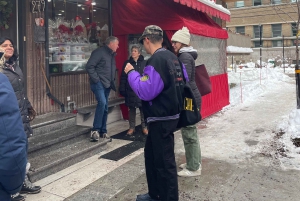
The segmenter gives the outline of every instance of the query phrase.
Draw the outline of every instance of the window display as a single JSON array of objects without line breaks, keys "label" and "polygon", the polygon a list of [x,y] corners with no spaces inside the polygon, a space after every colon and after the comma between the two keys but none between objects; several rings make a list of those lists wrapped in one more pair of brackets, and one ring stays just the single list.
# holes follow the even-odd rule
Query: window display
[{"label": "window display", "polygon": [[109,35],[109,21],[108,0],[53,0],[48,1],[49,29],[49,66],[50,74],[79,71],[85,70],[85,65],[92,51],[100,46],[103,46],[105,40]]}]

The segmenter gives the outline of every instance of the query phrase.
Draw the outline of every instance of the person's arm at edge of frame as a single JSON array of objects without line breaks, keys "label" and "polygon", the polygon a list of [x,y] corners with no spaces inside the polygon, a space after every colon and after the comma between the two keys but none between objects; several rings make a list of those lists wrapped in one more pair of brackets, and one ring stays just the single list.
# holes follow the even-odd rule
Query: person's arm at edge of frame
[{"label": "person's arm at edge of frame", "polygon": [[100,79],[96,71],[96,67],[99,62],[101,61],[101,56],[103,56],[99,54],[99,48],[95,50],[94,50],[91,55],[86,65],[86,67],[85,67],[87,72],[91,79],[94,83],[98,83],[100,80]]},{"label": "person's arm at edge of frame", "polygon": [[164,87],[164,84],[162,78],[161,78],[159,73],[157,72],[153,66],[149,65],[144,68],[144,73],[142,77],[138,72],[133,69],[128,72],[128,81],[130,85],[133,90],[141,100],[147,101],[151,101],[152,100],[160,94]]},{"label": "person's arm at edge of frame", "polygon": [[5,190],[9,194],[13,194],[17,193],[20,189],[23,183],[25,176],[27,160],[27,138],[24,130],[16,96],[14,91],[8,79],[4,74],[0,73],[0,124],[1,128],[0,133],[0,154],[3,158],[1,159],[4,160],[0,164],[0,178],[1,188]]}]

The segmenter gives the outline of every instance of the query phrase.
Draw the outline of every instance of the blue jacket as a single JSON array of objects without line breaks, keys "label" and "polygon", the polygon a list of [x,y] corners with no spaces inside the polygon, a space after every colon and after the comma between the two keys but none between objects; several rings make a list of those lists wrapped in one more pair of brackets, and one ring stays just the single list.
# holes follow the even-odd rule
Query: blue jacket
[{"label": "blue jacket", "polygon": [[27,161],[27,138],[24,130],[16,96],[14,91],[8,79],[5,75],[0,72],[0,200],[6,200],[6,195],[18,193],[20,189],[25,178],[25,172]]}]

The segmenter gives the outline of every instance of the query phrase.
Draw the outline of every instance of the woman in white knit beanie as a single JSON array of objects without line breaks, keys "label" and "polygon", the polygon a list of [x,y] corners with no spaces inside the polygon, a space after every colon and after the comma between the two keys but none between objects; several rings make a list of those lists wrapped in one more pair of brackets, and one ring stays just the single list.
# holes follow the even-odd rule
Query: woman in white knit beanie
[{"label": "woman in white knit beanie", "polygon": [[[190,35],[189,30],[185,27],[175,32],[171,39],[174,50],[178,57],[181,62],[185,65],[189,80],[189,83],[196,100],[196,104],[200,112],[201,106],[201,96],[195,82],[195,61],[198,56],[197,52],[190,44]],[[182,137],[184,142],[186,161],[186,163],[182,164],[178,167],[182,169],[182,170],[178,172],[178,176],[187,177],[193,176],[197,176],[201,175],[201,152],[198,134],[197,133],[197,125],[191,125],[186,127],[181,128]]]}]

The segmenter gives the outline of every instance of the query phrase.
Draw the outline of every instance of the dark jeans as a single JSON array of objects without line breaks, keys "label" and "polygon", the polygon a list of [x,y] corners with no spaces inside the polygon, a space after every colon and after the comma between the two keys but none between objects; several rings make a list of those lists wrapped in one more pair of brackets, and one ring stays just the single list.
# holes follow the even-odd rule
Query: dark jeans
[{"label": "dark jeans", "polygon": [[[136,119],[136,108],[134,107],[129,107],[129,128],[131,129],[135,129]],[[144,117],[143,113],[142,108],[139,108],[140,112],[141,122],[142,128],[146,128],[145,121],[144,122]]]},{"label": "dark jeans", "polygon": [[174,150],[174,132],[177,126],[178,120],[172,120],[168,121],[151,122],[148,126],[149,132],[146,140],[145,149],[145,160],[146,174],[148,185],[149,194],[152,199],[159,199],[163,201],[178,201],[178,188],[177,173]]},{"label": "dark jeans", "polygon": [[95,84],[91,84],[91,89],[95,95],[95,97],[98,103],[97,104],[93,125],[93,129],[91,130],[97,130],[100,134],[107,133],[106,122],[107,124],[108,108],[108,97],[110,92],[110,88],[105,88],[101,82],[99,82]]}]

